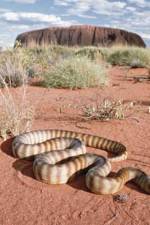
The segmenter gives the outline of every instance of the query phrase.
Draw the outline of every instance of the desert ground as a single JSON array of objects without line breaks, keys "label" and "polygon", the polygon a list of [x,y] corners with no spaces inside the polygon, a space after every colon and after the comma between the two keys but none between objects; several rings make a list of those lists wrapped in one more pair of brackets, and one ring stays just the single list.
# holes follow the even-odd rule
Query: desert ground
[{"label": "desert ground", "polygon": [[[128,70],[122,67],[112,67],[109,72],[109,85],[103,88],[93,88],[78,90],[56,89],[47,89],[42,87],[30,86],[28,92],[32,103],[36,108],[36,117],[32,128],[33,130],[54,128],[77,131],[102,136],[114,140],[119,141],[127,147],[128,153],[128,159],[121,162],[113,163],[113,172],[125,166],[131,166],[139,168],[150,175],[150,116],[149,112],[150,102],[150,82],[144,80],[141,82],[126,78],[132,76],[142,75],[147,73],[146,69],[136,69]],[[77,225],[150,225],[150,196],[144,193],[137,187],[132,182],[128,184],[117,194],[125,199],[122,201],[111,195],[102,196],[89,192],[85,185],[84,174],[79,175],[65,185],[48,185],[41,183],[34,178],[32,170],[32,162],[14,158],[11,152],[11,146],[12,138],[5,141],[1,140],[0,159],[0,225]],[[133,107],[126,112],[126,116],[124,120],[111,120],[107,121],[89,120],[84,117],[81,108],[84,106],[107,97],[122,100],[127,104],[133,103]],[[107,155],[102,151],[88,148],[88,151],[103,155]],[[19,88],[11,90],[17,95]]]}]

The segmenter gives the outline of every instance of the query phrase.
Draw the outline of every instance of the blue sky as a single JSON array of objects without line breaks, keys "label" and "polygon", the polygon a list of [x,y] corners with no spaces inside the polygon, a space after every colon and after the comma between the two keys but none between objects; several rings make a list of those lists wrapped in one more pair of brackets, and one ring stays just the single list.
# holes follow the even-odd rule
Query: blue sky
[{"label": "blue sky", "polygon": [[18,34],[30,30],[43,28],[51,26],[66,26],[80,24],[90,24],[100,26],[119,28],[138,33],[140,35],[141,35],[148,46],[150,46],[150,0],[85,0],[0,0],[0,46],[13,46],[14,40]]}]

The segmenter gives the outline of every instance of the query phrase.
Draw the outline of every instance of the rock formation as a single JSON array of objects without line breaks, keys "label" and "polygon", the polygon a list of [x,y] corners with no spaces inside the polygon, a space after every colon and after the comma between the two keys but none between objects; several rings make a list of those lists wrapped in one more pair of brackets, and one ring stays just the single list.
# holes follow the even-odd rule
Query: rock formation
[{"label": "rock formation", "polygon": [[81,26],[59,27],[52,27],[44,29],[27,32],[21,34],[17,36],[16,41],[19,41],[23,47],[45,46],[49,45],[50,44],[55,44],[71,46],[86,46],[90,45],[99,46],[106,46],[106,47],[114,45],[132,45],[141,47],[145,47],[146,46],[144,42],[140,36],[134,33],[128,32],[124,30],[111,28],[100,27],[84,25],[85,26]]}]

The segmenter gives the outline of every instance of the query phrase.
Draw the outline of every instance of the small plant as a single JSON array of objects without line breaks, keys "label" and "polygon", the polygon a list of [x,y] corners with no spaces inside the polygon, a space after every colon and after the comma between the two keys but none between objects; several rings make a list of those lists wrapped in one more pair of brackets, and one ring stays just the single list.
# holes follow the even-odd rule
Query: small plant
[{"label": "small plant", "polygon": [[48,87],[63,88],[69,88],[73,89],[91,87],[95,87],[104,85],[107,83],[106,72],[104,66],[97,64],[94,62],[90,61],[87,57],[82,57],[82,58],[75,56],[77,57],[70,57],[72,58],[62,60],[54,66],[50,68],[50,70],[45,73],[44,78],[44,86]]},{"label": "small plant", "polygon": [[125,111],[126,109],[122,102],[123,101],[113,101],[108,99],[104,99],[101,104],[97,104],[94,106],[87,106],[83,107],[83,112],[85,116],[89,119],[96,120],[100,120],[105,121],[103,120],[118,119],[124,119],[125,117]]}]

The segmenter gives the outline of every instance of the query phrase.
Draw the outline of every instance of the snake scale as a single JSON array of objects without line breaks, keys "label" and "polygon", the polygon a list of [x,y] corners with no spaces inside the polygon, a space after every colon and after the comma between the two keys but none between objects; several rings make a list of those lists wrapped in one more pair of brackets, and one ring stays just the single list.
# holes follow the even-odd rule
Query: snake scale
[{"label": "snake scale", "polygon": [[[81,133],[71,131],[59,130],[48,130],[42,130],[34,131],[22,134],[15,137],[12,144],[12,149],[14,157],[23,158],[27,158],[34,155],[33,170],[36,179],[45,183],[52,184],[60,184],[67,183],[70,177],[71,177],[76,173],[87,168],[88,170],[85,179],[87,188],[92,192],[99,194],[112,194],[117,192],[121,190],[126,182],[132,180],[146,193],[150,194],[150,176],[138,169],[130,167],[126,167],[119,170],[116,175],[112,177],[108,176],[111,171],[111,162],[124,160],[127,158],[127,154],[126,147],[122,144],[118,142],[107,139],[102,137]],[[86,146],[92,147],[104,150],[113,156],[107,158],[94,154],[86,153]]]}]

